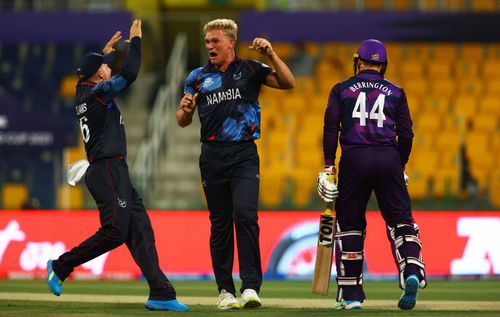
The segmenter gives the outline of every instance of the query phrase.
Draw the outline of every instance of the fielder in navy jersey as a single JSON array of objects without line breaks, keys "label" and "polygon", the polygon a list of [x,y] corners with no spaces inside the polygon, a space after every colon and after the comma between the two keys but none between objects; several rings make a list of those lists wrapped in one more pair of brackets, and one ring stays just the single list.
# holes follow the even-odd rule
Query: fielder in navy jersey
[{"label": "fielder in navy jersey", "polygon": [[[259,187],[259,158],[254,140],[260,137],[260,107],[258,100],[261,84],[278,89],[289,89],[294,86],[295,80],[290,70],[274,51],[269,41],[262,38],[254,38],[250,48],[269,58],[274,69],[258,61],[240,59],[235,56],[234,48],[237,37],[237,24],[231,19],[216,19],[204,25],[205,44],[209,57],[209,64],[191,71],[185,83],[185,94],[181,101],[176,114],[178,124],[182,127],[189,125],[196,107],[200,118],[202,147],[200,159],[200,167],[202,182],[210,214],[211,227],[210,246],[213,268],[219,292],[217,305],[219,309],[255,308],[261,306],[261,301],[258,295],[262,282],[262,274],[259,243],[259,229],[257,212]],[[234,225],[236,232],[241,282],[241,304],[236,298],[236,292],[232,275],[234,255]]]},{"label": "fielder in navy jersey", "polygon": [[[379,41],[372,39],[361,43],[354,58],[354,76],[335,85],[330,93],[324,119],[323,147],[325,162],[325,171],[318,174],[318,194],[327,202],[331,202],[336,197],[335,206],[337,217],[336,247],[335,248],[338,292],[337,297],[337,309],[358,309],[365,298],[362,284],[363,278],[364,241],[366,233],[366,220],[365,215],[367,203],[374,190],[379,207],[387,227],[387,233],[399,272],[400,286],[404,291],[397,305],[402,309],[411,309],[415,306],[418,289],[426,286],[425,267],[422,258],[418,227],[413,220],[409,195],[407,189],[408,177],[403,173],[411,150],[413,136],[412,123],[404,89],[383,78],[388,62],[385,46]],[[339,138],[342,151],[339,167],[339,186],[328,181],[328,176],[335,172],[335,157]]]},{"label": "fielder in navy jersey", "polygon": [[151,310],[187,311],[188,307],[177,301],[175,289],[160,268],[152,226],[141,198],[130,181],[126,156],[126,139],[123,119],[114,97],[135,81],[139,71],[141,62],[141,43],[142,33],[140,20],[134,20],[130,29],[129,50],[124,66],[117,75],[111,76],[111,70],[107,63],[112,61],[113,46],[122,38],[121,32],[116,32],[103,50],[104,55],[93,53],[85,55],[77,72],[79,79],[76,89],[76,113],[81,130],[89,164],[85,176],[85,182],[98,207],[101,226],[96,233],[77,246],[63,254],[57,260],[49,260],[47,264],[48,274],[47,284],[52,293],[58,296],[62,294],[62,284],[76,267],[97,257],[125,243],[135,261],[140,268],[150,287],[149,297],[144,306]]}]

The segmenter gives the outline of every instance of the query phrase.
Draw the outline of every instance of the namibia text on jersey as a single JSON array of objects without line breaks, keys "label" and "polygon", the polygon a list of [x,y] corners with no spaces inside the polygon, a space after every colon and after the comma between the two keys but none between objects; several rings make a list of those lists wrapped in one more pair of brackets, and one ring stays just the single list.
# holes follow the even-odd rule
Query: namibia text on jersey
[{"label": "namibia text on jersey", "polygon": [[217,92],[216,92],[210,95],[207,95],[207,101],[209,105],[213,105],[213,104],[222,102],[223,101],[227,101],[236,99],[240,99],[242,98],[240,92],[238,88],[232,88],[225,91]]}]

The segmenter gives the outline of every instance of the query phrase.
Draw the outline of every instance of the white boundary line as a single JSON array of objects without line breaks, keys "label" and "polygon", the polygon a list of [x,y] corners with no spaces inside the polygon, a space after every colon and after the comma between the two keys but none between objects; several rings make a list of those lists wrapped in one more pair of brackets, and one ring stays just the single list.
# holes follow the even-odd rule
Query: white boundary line
[{"label": "white boundary line", "polygon": [[[16,300],[39,301],[62,302],[80,302],[103,303],[131,303],[144,304],[148,296],[107,295],[64,294],[60,298],[51,294],[31,293],[14,293],[0,292],[0,300]],[[496,301],[430,301],[417,301],[416,310],[429,310],[438,311],[442,310],[461,311],[500,311],[500,302]],[[263,298],[263,303],[264,307],[304,308],[333,308],[335,304],[333,299],[325,299]],[[397,299],[393,300],[366,300],[363,304],[363,308],[370,309],[392,309],[397,310]],[[203,305],[216,306],[216,297],[187,297],[180,296],[178,300],[188,305]]]}]

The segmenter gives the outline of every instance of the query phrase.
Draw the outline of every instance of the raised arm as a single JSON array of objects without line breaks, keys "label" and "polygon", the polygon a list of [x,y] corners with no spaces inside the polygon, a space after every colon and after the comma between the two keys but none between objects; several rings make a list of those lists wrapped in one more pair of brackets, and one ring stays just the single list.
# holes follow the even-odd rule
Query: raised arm
[{"label": "raised arm", "polygon": [[255,38],[249,48],[258,52],[263,55],[267,56],[272,64],[274,69],[267,75],[265,85],[273,88],[282,89],[292,89],[295,85],[295,79],[291,71],[287,65],[283,62],[273,49],[271,44],[268,40],[261,38]]},{"label": "raised arm", "polygon": [[[99,96],[103,101],[107,102],[114,98],[119,92],[123,90],[135,81],[139,72],[141,63],[141,39],[142,35],[141,26],[141,21],[137,19],[134,20],[130,29],[130,36],[126,43],[129,44],[129,50],[123,68],[115,75],[108,80],[100,82],[92,89],[92,93]],[[103,49],[103,53],[108,54],[113,52],[113,46],[121,37],[121,33],[117,32],[115,34]]]}]

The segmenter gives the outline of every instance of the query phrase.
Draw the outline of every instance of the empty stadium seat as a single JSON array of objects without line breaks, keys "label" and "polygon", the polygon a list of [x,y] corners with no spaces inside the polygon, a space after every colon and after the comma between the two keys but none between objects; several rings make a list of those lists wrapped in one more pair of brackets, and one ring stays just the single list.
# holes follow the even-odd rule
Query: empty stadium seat
[{"label": "empty stadium seat", "polygon": [[82,185],[72,186],[65,184],[58,187],[57,198],[57,208],[70,210],[81,209],[83,208],[84,197]]},{"label": "empty stadium seat", "polygon": [[423,78],[424,76],[424,68],[423,64],[416,61],[409,61],[411,62],[406,62],[402,65],[400,67],[400,75],[403,80],[409,80]]},{"label": "empty stadium seat", "polygon": [[293,205],[299,208],[303,208],[308,204],[310,200],[313,195],[313,192],[316,188],[316,180],[318,168],[310,170],[298,168],[291,173],[291,178],[293,183],[292,198]]},{"label": "empty stadium seat", "polygon": [[452,107],[453,107],[453,112],[458,115],[462,116],[467,119],[469,119],[474,115],[477,113],[477,100],[474,96],[464,95],[459,95],[458,97],[457,95],[455,102]]},{"label": "empty stadium seat", "polygon": [[478,78],[464,78],[464,79],[458,81],[458,89],[457,93],[464,95],[462,94],[479,95],[483,93],[484,87],[483,81]]},{"label": "empty stadium seat", "polygon": [[446,168],[440,168],[434,172],[433,176],[432,189],[433,196],[437,198],[450,197],[455,197],[459,195],[460,191],[460,180],[459,173],[458,169]]},{"label": "empty stadium seat", "polygon": [[273,165],[270,167],[261,167],[260,172],[260,202],[267,208],[273,208],[278,206],[282,201],[285,188],[285,171],[283,167],[279,165]]},{"label": "empty stadium seat", "polygon": [[403,88],[404,88],[407,95],[407,96],[412,97],[418,97],[424,95],[428,93],[429,86],[429,82],[423,78],[419,78],[411,79],[411,77],[406,77],[408,78],[403,77]]},{"label": "empty stadium seat", "polygon": [[480,111],[482,114],[491,115],[499,115],[500,113],[499,100],[497,96],[491,95],[486,95],[479,99],[479,107]]},{"label": "empty stadium seat", "polygon": [[488,59],[490,60],[486,60],[483,64],[482,72],[482,76],[485,80],[496,79],[498,76],[498,69],[500,69],[500,60],[496,60]]},{"label": "empty stadium seat", "polygon": [[430,56],[435,60],[440,60],[438,59],[447,60],[454,59],[457,55],[457,48],[455,44],[451,43],[447,43],[441,42],[441,43],[430,44]]},{"label": "empty stadium seat", "polygon": [[478,132],[485,132],[491,134],[497,133],[498,128],[499,116],[495,114],[484,112],[481,109],[481,113],[473,118],[473,131]]},{"label": "empty stadium seat", "polygon": [[4,183],[2,189],[2,205],[3,209],[21,209],[26,202],[29,196],[29,190],[26,184],[22,183]]},{"label": "empty stadium seat", "polygon": [[435,134],[424,130],[416,132],[415,133],[413,141],[413,145],[414,151],[419,151],[423,149],[428,150],[433,150],[434,146]]},{"label": "empty stadium seat", "polygon": [[428,64],[427,75],[432,81],[433,79],[437,82],[442,81],[440,80],[445,80],[450,77],[451,77],[451,67],[450,63],[446,62],[447,60],[438,60]]},{"label": "empty stadium seat", "polygon": [[434,115],[437,116],[445,116],[449,111],[450,98],[445,96],[443,96],[438,93],[434,95],[428,96],[425,98],[423,98],[424,111],[428,114]]},{"label": "empty stadium seat", "polygon": [[[404,62],[410,61],[413,63],[420,63],[424,62],[428,60],[430,55],[429,50],[429,46],[427,43],[413,42],[408,43],[398,43],[401,47],[401,57],[404,58]],[[389,58],[391,59],[390,55],[389,53]]]},{"label": "empty stadium seat", "polygon": [[429,188],[429,175],[425,172],[423,173],[417,168],[410,166],[408,166],[405,171],[410,178],[408,189],[409,194],[411,199],[424,199],[428,198]]},{"label": "empty stadium seat", "polygon": [[490,80],[486,81],[486,88],[485,90],[486,94],[493,95],[500,95],[500,80],[496,79],[497,80]]},{"label": "empty stadium seat", "polygon": [[471,79],[480,77],[479,76],[479,61],[476,59],[460,59],[462,60],[458,60],[453,64],[454,66],[454,76],[459,79],[463,79],[466,78]]},{"label": "empty stadium seat", "polygon": [[459,149],[462,143],[462,141],[459,133],[453,132],[441,132],[436,135],[436,141],[435,146],[441,151],[445,151],[443,150],[458,152]]},{"label": "empty stadium seat", "polygon": [[439,96],[447,98],[451,97],[456,91],[456,84],[455,80],[451,79],[442,78],[438,77],[434,79],[431,76],[430,81],[430,90],[431,94],[435,96]]},{"label": "empty stadium seat", "polygon": [[411,170],[419,173],[420,177],[426,178],[431,176],[434,172],[438,166],[438,157],[436,152],[432,149],[421,149],[417,151],[414,151],[411,155],[409,163],[409,167]]},{"label": "empty stadium seat", "polygon": [[64,76],[60,83],[59,94],[59,96],[66,99],[75,98],[75,96],[76,86],[78,81],[78,77],[75,75],[66,75],[68,76]]},{"label": "empty stadium seat", "polygon": [[460,46],[460,59],[464,61],[468,60],[475,61],[482,61],[485,57],[485,45],[481,43],[465,43]]},{"label": "empty stadium seat", "polygon": [[414,123],[415,129],[417,129],[421,131],[429,132],[433,133],[438,131],[439,130],[441,126],[440,117],[435,114],[427,113],[422,113]]}]

